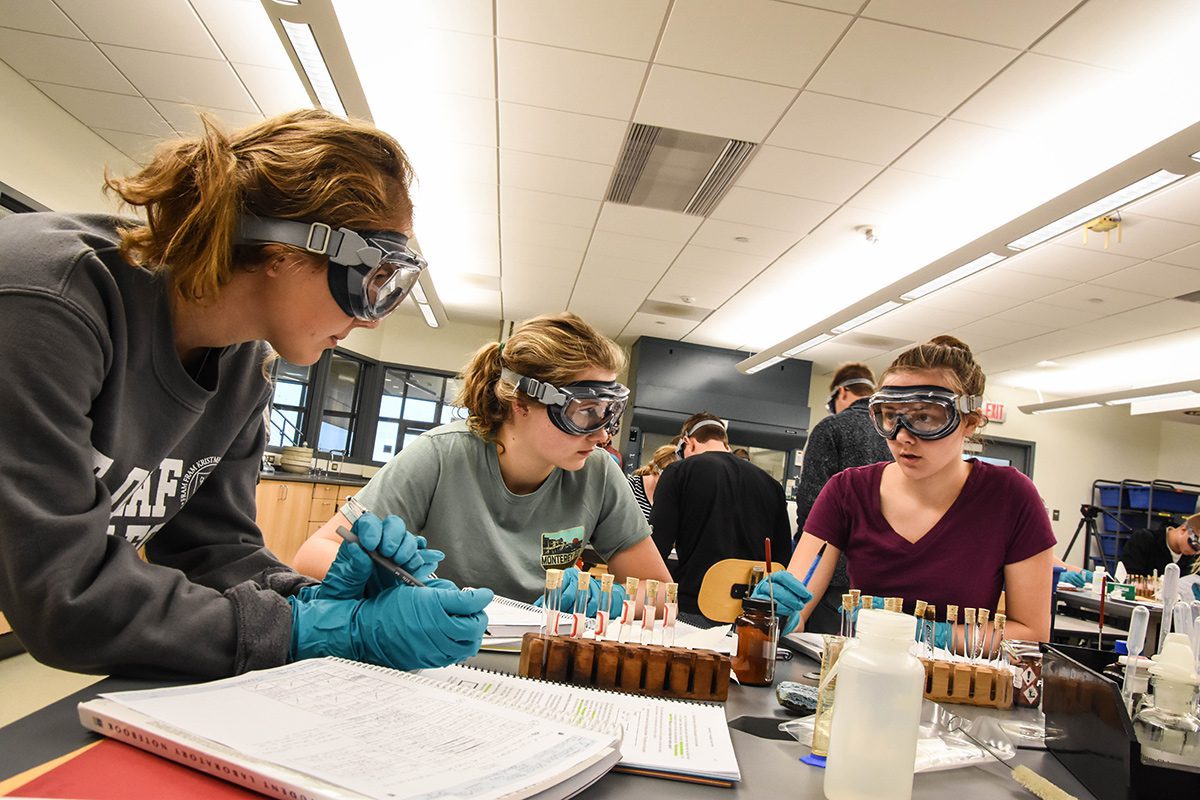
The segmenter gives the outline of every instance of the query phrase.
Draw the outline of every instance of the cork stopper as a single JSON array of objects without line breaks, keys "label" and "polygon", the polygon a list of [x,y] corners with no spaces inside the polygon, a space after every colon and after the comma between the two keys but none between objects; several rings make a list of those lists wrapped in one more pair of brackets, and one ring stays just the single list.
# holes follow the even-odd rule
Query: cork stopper
[{"label": "cork stopper", "polygon": [[976,621],[976,609],[968,607],[963,609],[963,613],[964,623],[973,625]]},{"label": "cork stopper", "polygon": [[614,576],[609,573],[605,573],[600,576],[600,592],[611,592],[614,581]]},{"label": "cork stopper", "polygon": [[851,595],[854,605],[857,607],[861,597],[861,590],[855,589],[850,589],[849,594]]},{"label": "cork stopper", "polygon": [[886,601],[891,604],[889,610],[899,613],[903,613],[903,598],[899,597],[891,597]]},{"label": "cork stopper", "polygon": [[980,625],[983,625],[987,623],[990,615],[990,611],[985,608],[980,608],[977,612],[977,618]]},{"label": "cork stopper", "polygon": [[1004,632],[1006,623],[1006,615],[1003,613],[996,613],[994,620],[994,626],[997,632],[1002,636]]},{"label": "cork stopper", "polygon": [[959,609],[958,605],[948,604],[946,607],[946,621],[952,623],[958,623],[958,618]]},{"label": "cork stopper", "polygon": [[658,594],[660,581],[653,579],[646,579],[646,592],[645,603],[653,605],[657,603]]},{"label": "cork stopper", "polygon": [[636,577],[628,577],[625,582],[626,593],[632,601],[638,590],[640,583],[640,579]]},{"label": "cork stopper", "polygon": [[562,581],[563,571],[559,569],[552,569],[546,569],[545,588],[548,589],[553,589],[561,587]]},{"label": "cork stopper", "polygon": [[915,603],[914,616],[918,618],[924,618],[926,609],[928,604],[923,600],[917,600]]},{"label": "cork stopper", "polygon": [[848,593],[842,594],[842,609],[850,613],[854,608],[854,604],[852,595]]},{"label": "cork stopper", "polygon": [[666,598],[665,602],[670,603],[678,603],[678,584],[674,582],[668,582],[665,586],[665,590]]},{"label": "cork stopper", "polygon": [[932,622],[936,620],[936,605],[927,605],[924,611],[924,619]]},{"label": "cork stopper", "polygon": [[586,572],[580,572],[578,579],[578,592],[583,593],[589,591],[590,587],[591,577],[590,573]]},{"label": "cork stopper", "polygon": [[870,595],[862,595],[861,600],[863,608],[874,608],[874,597]]}]

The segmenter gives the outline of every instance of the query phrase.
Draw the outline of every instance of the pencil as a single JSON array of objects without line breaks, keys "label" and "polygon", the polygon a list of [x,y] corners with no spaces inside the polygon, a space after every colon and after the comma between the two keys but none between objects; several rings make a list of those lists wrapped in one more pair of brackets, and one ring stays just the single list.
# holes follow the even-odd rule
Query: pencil
[{"label": "pencil", "polygon": [[[417,587],[425,587],[424,583],[393,562],[377,552],[363,547],[364,552],[378,565],[382,567],[410,586]],[[337,526],[336,531],[346,542],[362,547],[361,542],[355,534],[344,526]]]}]

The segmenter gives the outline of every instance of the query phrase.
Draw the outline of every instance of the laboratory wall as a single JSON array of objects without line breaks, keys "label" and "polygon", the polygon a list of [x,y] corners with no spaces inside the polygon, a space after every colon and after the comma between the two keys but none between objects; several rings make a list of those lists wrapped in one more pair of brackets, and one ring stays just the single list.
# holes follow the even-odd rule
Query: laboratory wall
[{"label": "laboratory wall", "polygon": [[117,205],[101,191],[105,165],[115,174],[123,174],[134,168],[133,162],[62,109],[4,63],[0,61],[0,95],[3,99],[3,110],[0,114],[0,181],[37,202],[56,211],[96,212],[113,212]]},{"label": "laboratory wall", "polygon": [[1192,424],[1184,422],[1168,421],[1161,423],[1158,464],[1154,477],[1166,480],[1179,481],[1200,484],[1200,424]]},{"label": "laboratory wall", "polygon": [[405,308],[386,319],[377,329],[356,328],[341,344],[344,348],[377,360],[409,366],[456,372],[460,371],[477,349],[486,342],[497,340],[501,324],[487,324],[475,322],[452,322],[435,329],[431,328],[414,312]]}]

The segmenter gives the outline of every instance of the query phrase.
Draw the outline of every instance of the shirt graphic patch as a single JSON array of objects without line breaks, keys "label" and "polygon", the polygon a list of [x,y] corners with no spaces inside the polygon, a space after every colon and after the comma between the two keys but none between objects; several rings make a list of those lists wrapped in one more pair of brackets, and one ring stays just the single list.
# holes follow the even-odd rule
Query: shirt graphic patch
[{"label": "shirt graphic patch", "polygon": [[[166,458],[154,469],[133,468],[112,494],[112,508],[108,529],[108,534],[123,537],[135,547],[141,547],[179,511],[217,466],[221,460],[218,455],[201,459],[185,470],[181,459]],[[97,458],[97,471],[107,473],[111,460],[106,464]]]},{"label": "shirt graphic patch", "polygon": [[581,525],[556,532],[542,532],[541,562],[544,569],[552,568],[565,569],[575,565],[582,553],[586,540],[585,530]]}]

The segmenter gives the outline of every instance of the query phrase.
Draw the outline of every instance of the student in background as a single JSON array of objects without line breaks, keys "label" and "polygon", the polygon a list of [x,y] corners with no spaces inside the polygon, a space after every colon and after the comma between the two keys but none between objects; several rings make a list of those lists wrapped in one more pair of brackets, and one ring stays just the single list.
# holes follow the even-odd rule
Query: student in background
[{"label": "student in background", "polygon": [[[776,603],[790,628],[798,625],[802,609],[825,591],[838,554],[845,551],[854,586],[870,596],[902,596],[909,613],[918,599],[937,606],[939,645],[948,642],[950,627],[944,620],[946,604],[995,610],[1001,590],[1005,590],[1008,638],[1046,640],[1050,627],[1050,579],[1055,540],[1042,502],[1032,482],[1015,469],[962,458],[964,442],[984,423],[980,409],[986,378],[965,344],[951,336],[941,336],[901,354],[883,375],[880,388],[869,400],[872,423],[886,440],[896,461],[847,469],[831,478],[818,495],[787,571],[771,575]],[[809,588],[800,581],[820,549],[828,545]],[[766,580],[755,587],[754,597],[769,597]]]},{"label": "student in background", "polygon": [[[1156,571],[1160,576],[1169,563],[1178,563],[1182,576],[1191,573],[1200,565],[1200,513],[1189,516],[1172,515],[1170,525],[1138,529],[1132,532],[1125,542],[1120,559],[1129,575],[1150,575]],[[1091,570],[1070,570],[1060,575],[1060,580],[1081,587],[1092,580]]]},{"label": "student in background", "polygon": [[[205,116],[202,136],[163,143],[146,166],[127,178],[107,177],[107,189],[145,214],[148,223],[99,215],[19,214],[0,220],[0,353],[7,384],[0,396],[0,441],[9,457],[0,474],[0,606],[30,654],[51,666],[82,672],[154,677],[222,677],[314,655],[334,655],[401,668],[446,665],[476,652],[485,626],[488,591],[460,591],[447,581],[419,590],[397,585],[357,546],[338,547],[326,582],[317,584],[280,563],[265,547],[255,521],[255,487],[266,437],[264,415],[273,391],[264,371],[269,346],[293,364],[311,364],[357,327],[375,327],[407,294],[425,262],[409,248],[411,168],[397,141],[372,126],[309,109],[275,117],[228,135]],[[420,575],[427,575],[438,558],[401,530],[366,516],[354,527],[365,547],[378,549]],[[384,589],[367,600],[364,586],[374,576]]]},{"label": "student in background", "polygon": [[[821,490],[831,477],[846,468],[893,460],[887,442],[874,428],[868,410],[868,399],[875,389],[874,375],[867,365],[855,361],[841,365],[834,374],[826,407],[830,414],[814,426],[805,444],[802,470],[796,500],[797,539],[804,530],[809,513]],[[841,596],[851,588],[845,554],[841,553],[829,584],[820,601],[807,608],[806,630],[819,633],[838,633],[840,626]]]},{"label": "student in background", "polygon": [[628,478],[629,482],[639,507],[648,522],[650,518],[656,486],[660,475],[664,469],[678,460],[676,453],[676,445],[672,443],[663,445],[656,449],[648,462],[637,469]]},{"label": "student in background", "polygon": [[[578,570],[573,566],[590,543],[617,578],[612,605],[619,611],[625,577],[670,579],[622,472],[598,443],[607,438],[624,410],[629,390],[615,380],[625,358],[618,346],[576,315],[563,313],[534,318],[520,325],[503,343],[490,343],[479,349],[461,375],[463,385],[456,404],[469,410],[469,418],[427,431],[393,457],[356,497],[372,511],[396,515],[448,556],[438,574],[467,585],[486,586],[507,597],[528,600],[541,597],[546,568],[566,568],[562,603],[573,603]],[[346,523],[340,513],[311,537],[299,550],[295,563],[300,571],[318,578],[326,573],[338,544],[335,526]]]},{"label": "student in background", "polygon": [[677,449],[683,460],[661,473],[650,518],[655,545],[665,559],[674,547],[679,561],[675,576],[679,586],[679,610],[698,614],[698,595],[704,575],[715,562],[729,558],[764,560],[766,537],[771,537],[773,559],[785,563],[791,550],[790,526],[782,486],[769,473],[730,452],[725,422],[710,413],[698,413],[686,420]]}]

